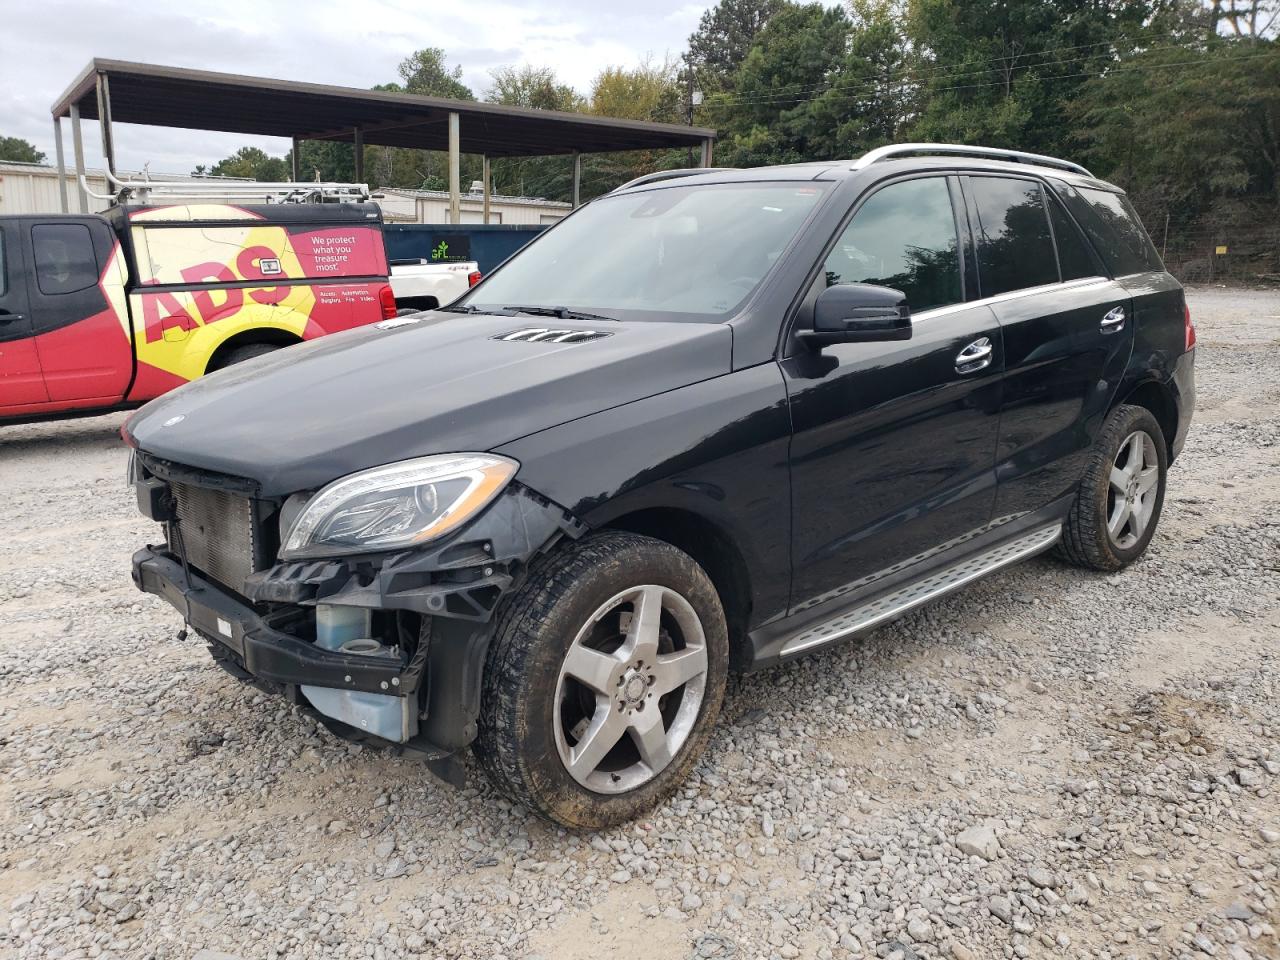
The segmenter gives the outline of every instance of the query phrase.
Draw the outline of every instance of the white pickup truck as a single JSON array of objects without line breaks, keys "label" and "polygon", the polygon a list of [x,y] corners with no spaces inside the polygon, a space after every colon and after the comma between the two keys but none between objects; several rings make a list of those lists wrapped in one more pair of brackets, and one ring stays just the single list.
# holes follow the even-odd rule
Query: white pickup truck
[{"label": "white pickup truck", "polygon": [[391,261],[390,281],[396,304],[399,309],[416,310],[433,309],[446,306],[480,281],[482,275],[476,262],[432,263],[423,259]]}]

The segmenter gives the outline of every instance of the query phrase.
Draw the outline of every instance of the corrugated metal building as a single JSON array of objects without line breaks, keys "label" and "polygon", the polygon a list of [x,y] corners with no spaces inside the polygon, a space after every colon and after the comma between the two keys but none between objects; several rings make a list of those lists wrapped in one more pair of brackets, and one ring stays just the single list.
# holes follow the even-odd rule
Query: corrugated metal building
[{"label": "corrugated metal building", "polygon": [[[387,222],[443,224],[448,222],[449,193],[445,191],[431,191],[402,188],[379,188],[382,199],[377,200]],[[492,195],[490,203],[490,223],[509,225],[549,225],[568,215],[572,209],[572,204],[535,198]],[[472,191],[462,195],[460,204],[461,224],[483,224],[483,196],[481,191],[473,187]]]}]

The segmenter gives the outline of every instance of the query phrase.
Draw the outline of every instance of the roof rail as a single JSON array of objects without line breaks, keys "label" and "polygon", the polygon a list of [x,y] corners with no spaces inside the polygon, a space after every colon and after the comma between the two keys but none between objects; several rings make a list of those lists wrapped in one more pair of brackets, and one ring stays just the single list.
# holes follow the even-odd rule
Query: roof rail
[{"label": "roof rail", "polygon": [[111,197],[118,203],[133,202],[143,204],[180,198],[204,200],[233,200],[266,203],[318,203],[361,202],[370,199],[371,193],[367,184],[356,184],[308,182],[265,182],[234,180],[157,181],[149,180],[120,180],[107,171],[104,176],[117,192]]},{"label": "roof rail", "polygon": [[615,188],[613,192],[618,192],[632,187],[669,179],[674,179],[708,173],[720,172],[731,168],[696,167],[659,171],[635,178]]},{"label": "roof rail", "polygon": [[906,143],[880,147],[867,152],[854,162],[851,169],[855,170],[862,169],[878,161],[910,154],[933,154],[957,156],[981,157],[1062,169],[1092,177],[1092,173],[1080,164],[1048,156],[1015,150],[978,146],[932,143]]}]

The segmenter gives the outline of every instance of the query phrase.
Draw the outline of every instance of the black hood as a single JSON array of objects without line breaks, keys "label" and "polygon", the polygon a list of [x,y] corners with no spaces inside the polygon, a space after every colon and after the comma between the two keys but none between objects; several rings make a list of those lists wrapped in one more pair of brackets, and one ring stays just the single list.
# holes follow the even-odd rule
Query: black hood
[{"label": "black hood", "polygon": [[[514,317],[433,312],[406,317],[293,346],[194,381],[144,406],[125,426],[143,452],[184,465],[255,480],[266,497],[312,489],[360,469],[434,453],[490,450],[523,436],[616,406],[728,373],[731,366],[731,330],[726,325],[673,322],[581,322],[522,316]],[[500,340],[516,331],[546,327],[606,334],[579,342]]]}]

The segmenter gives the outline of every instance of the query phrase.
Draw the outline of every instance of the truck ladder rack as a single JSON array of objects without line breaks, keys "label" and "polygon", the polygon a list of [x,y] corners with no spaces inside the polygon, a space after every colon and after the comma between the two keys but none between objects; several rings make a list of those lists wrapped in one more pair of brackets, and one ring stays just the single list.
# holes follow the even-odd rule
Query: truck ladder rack
[{"label": "truck ladder rack", "polygon": [[[331,203],[368,201],[372,195],[367,184],[324,182],[263,182],[231,179],[176,181],[120,180],[108,172],[106,177],[117,193],[108,198],[120,203],[132,202],[144,205],[155,202],[170,202],[177,199],[196,200],[207,202],[223,200],[264,203]],[[87,183],[81,182],[87,193]]]}]

